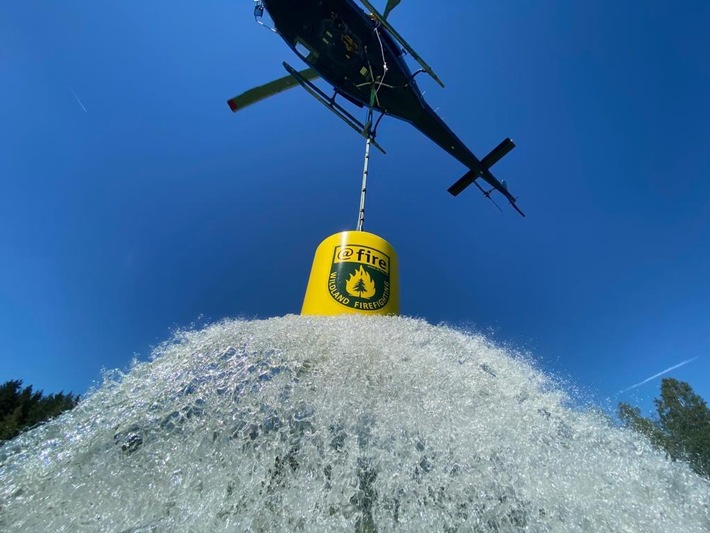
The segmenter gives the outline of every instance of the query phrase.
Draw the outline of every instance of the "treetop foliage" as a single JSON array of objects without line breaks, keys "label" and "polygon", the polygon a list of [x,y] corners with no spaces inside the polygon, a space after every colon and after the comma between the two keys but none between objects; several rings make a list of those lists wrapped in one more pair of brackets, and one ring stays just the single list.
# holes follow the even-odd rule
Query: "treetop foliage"
[{"label": "treetop foliage", "polygon": [[22,380],[9,380],[0,386],[0,442],[11,439],[24,430],[46,421],[75,406],[80,398],[72,393],[66,394],[62,392],[45,396],[42,391],[33,391],[33,386],[22,387]]},{"label": "treetop foliage", "polygon": [[657,447],[664,450],[671,459],[687,461],[694,471],[700,475],[710,478],[710,410],[703,398],[693,392],[692,387],[687,383],[670,378],[664,378],[661,385],[661,397],[654,400],[658,417],[651,419],[643,417],[639,409],[623,402],[619,404],[618,416],[624,426],[632,429],[646,436]]}]

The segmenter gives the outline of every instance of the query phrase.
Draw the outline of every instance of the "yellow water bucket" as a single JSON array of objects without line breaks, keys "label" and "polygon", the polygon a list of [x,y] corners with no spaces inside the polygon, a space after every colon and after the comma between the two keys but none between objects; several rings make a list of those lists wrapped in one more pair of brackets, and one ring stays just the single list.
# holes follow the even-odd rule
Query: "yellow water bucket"
[{"label": "yellow water bucket", "polygon": [[398,267],[397,255],[391,245],[379,236],[364,231],[346,231],[329,236],[320,244],[316,251],[305,295],[301,314],[326,316],[345,314],[388,315],[399,315],[400,311]]}]

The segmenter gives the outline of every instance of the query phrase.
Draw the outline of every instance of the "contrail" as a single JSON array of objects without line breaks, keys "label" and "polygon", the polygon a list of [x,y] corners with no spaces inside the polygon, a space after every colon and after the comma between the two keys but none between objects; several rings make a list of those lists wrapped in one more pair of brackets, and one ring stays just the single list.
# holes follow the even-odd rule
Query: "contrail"
[{"label": "contrail", "polygon": [[690,359],[684,361],[678,364],[668,368],[640,382],[620,391],[619,390],[619,394],[623,393],[638,387],[654,379],[671,371],[686,365],[690,363],[699,358],[699,355]]},{"label": "contrail", "polygon": [[70,90],[71,92],[74,97],[84,112],[84,113],[88,113],[87,109],[85,107],[75,92],[71,89]]}]

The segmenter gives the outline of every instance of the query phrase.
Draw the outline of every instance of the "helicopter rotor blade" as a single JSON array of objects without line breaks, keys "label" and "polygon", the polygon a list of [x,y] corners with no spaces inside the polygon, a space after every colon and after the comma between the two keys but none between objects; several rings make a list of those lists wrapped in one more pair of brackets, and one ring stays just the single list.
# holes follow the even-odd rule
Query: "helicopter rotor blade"
[{"label": "helicopter rotor blade", "polygon": [[[286,76],[247,91],[227,101],[231,110],[235,112],[260,101],[289,89],[298,85],[299,83],[292,75]],[[308,68],[299,73],[302,77],[308,80],[316,79],[320,76],[315,70]]]},{"label": "helicopter rotor blade", "polygon": [[383,18],[386,19],[391,11],[399,4],[401,0],[388,0],[387,4],[383,13]]}]

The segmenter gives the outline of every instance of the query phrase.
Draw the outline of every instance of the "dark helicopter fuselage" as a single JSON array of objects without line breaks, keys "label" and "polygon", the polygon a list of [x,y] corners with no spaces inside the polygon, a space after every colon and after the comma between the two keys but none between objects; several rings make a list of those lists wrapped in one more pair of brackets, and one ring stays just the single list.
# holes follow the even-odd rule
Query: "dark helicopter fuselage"
[{"label": "dark helicopter fuselage", "polygon": [[270,16],[278,33],[294,51],[341,95],[357,105],[369,107],[371,102],[375,109],[410,123],[470,169],[479,169],[481,164],[475,156],[458,138],[425,101],[404,58],[404,54],[391,35],[371,17],[360,9],[352,0],[263,0],[263,4]]},{"label": "dark helicopter fuselage", "polygon": [[[376,28],[376,23],[350,0],[264,0],[264,5],[271,17],[279,34],[298,55],[342,94],[361,105],[369,106],[372,88],[378,91],[374,108],[412,123],[423,110],[424,102],[400,49],[383,28]],[[377,89],[379,81],[383,85]]]}]

